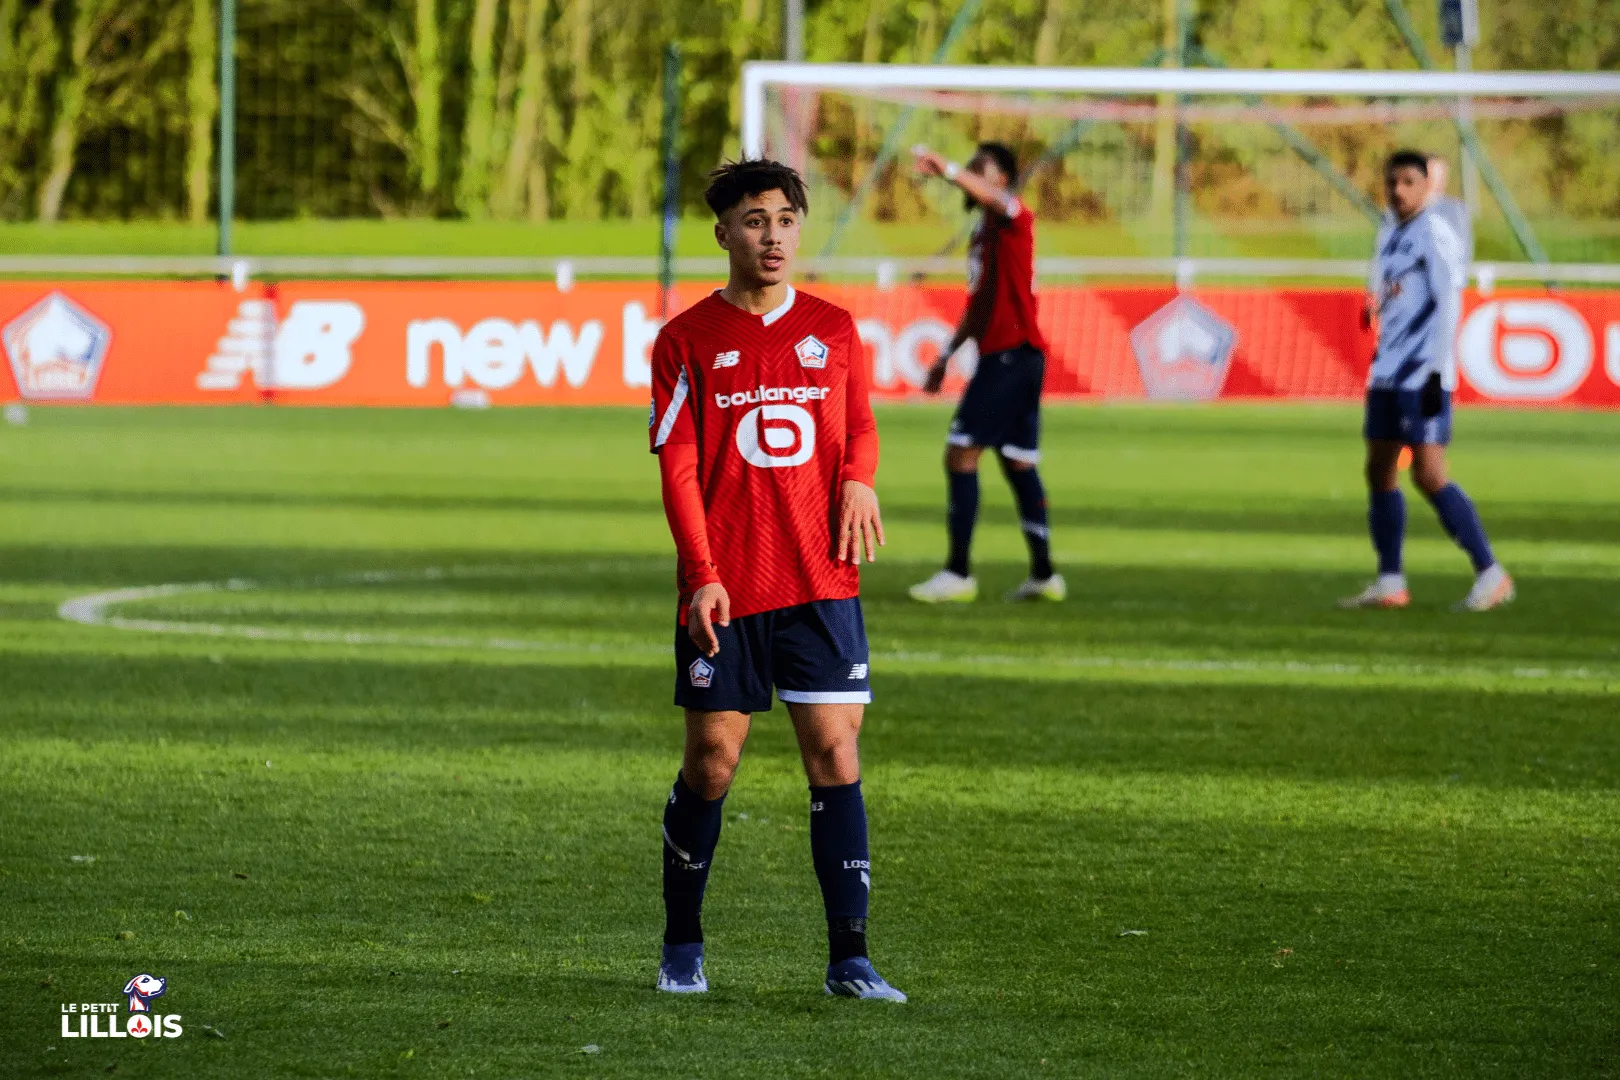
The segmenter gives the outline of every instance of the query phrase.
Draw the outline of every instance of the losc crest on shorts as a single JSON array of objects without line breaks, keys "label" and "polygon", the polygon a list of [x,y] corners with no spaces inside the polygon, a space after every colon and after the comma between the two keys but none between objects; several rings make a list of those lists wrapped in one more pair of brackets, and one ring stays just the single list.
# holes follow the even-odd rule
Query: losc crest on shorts
[{"label": "losc crest on shorts", "polygon": [[869,650],[859,598],[818,601],[736,618],[726,627],[714,627],[721,650],[713,657],[703,657],[692,642],[685,625],[676,626],[675,643],[676,666],[675,705],[702,711],[764,712],[772,708],[772,693],[787,703],[870,703]]}]

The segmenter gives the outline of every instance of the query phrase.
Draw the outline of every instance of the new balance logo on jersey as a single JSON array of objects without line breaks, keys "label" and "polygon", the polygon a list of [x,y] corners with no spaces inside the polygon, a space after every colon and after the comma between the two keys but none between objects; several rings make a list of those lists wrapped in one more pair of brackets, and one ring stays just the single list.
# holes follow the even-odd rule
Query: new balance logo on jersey
[{"label": "new balance logo on jersey", "polygon": [[869,669],[869,664],[864,663],[852,665],[848,678],[852,680],[858,680],[867,678]]},{"label": "new balance logo on jersey", "polygon": [[716,370],[738,366],[740,362],[740,350],[731,350],[718,353],[712,368]]},{"label": "new balance logo on jersey", "polygon": [[825,367],[829,352],[828,347],[815,336],[811,335],[800,340],[795,346],[795,352],[802,367],[807,368],[820,369]]},{"label": "new balance logo on jersey", "polygon": [[691,685],[698,688],[707,688],[711,686],[714,669],[705,659],[698,658],[689,666],[689,677]]}]

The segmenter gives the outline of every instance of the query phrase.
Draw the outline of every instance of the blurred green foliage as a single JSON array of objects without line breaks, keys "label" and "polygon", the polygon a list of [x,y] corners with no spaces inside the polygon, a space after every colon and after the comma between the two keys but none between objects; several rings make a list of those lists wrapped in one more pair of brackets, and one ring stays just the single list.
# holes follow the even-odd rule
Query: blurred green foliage
[{"label": "blurred green foliage", "polygon": [[[426,217],[540,221],[646,217],[658,206],[659,54],[672,39],[684,47],[682,172],[693,204],[702,174],[737,148],[739,70],[745,61],[781,53],[781,6],[774,0],[239,0],[238,211],[243,218]],[[0,0],[0,219],[207,219],[213,207],[217,0]],[[1232,66],[1408,68],[1414,65],[1380,0],[1249,0],[1237,5],[1198,0],[1190,37]],[[1164,40],[1163,3],[1099,0],[989,0],[952,62],[1136,65]],[[1545,68],[1612,69],[1620,65],[1620,20],[1612,19],[1612,0],[1500,0],[1485,6],[1480,69]],[[811,60],[927,61],[958,7],[958,0],[808,0],[807,47]],[[1512,155],[1525,169],[1554,166],[1568,188],[1596,206],[1620,210],[1620,131],[1609,112],[1527,126]],[[882,136],[859,109],[829,112],[858,161]],[[1412,13],[1440,56],[1433,0],[1413,0]]]}]

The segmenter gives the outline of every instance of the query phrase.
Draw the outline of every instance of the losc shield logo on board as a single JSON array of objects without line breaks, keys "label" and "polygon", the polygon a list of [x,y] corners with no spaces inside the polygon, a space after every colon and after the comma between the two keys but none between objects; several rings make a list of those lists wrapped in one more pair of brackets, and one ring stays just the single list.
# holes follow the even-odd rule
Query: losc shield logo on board
[{"label": "losc shield logo on board", "polygon": [[93,397],[111,339],[111,330],[102,322],[59,292],[53,292],[6,325],[2,336],[21,397],[31,400],[87,400]]},{"label": "losc shield logo on board", "polygon": [[1236,339],[1236,330],[1219,316],[1188,296],[1179,295],[1147,318],[1130,332],[1130,342],[1145,391],[1149,398],[1179,400],[1212,400],[1220,396]]},{"label": "losc shield logo on board", "polygon": [[1554,299],[1495,300],[1482,305],[1465,320],[1458,341],[1458,363],[1474,388],[1486,396],[1509,399],[1553,400],[1563,398],[1581,386],[1593,366],[1595,349],[1593,335],[1585,319],[1569,305]]},{"label": "losc shield logo on board", "polygon": [[121,991],[127,998],[128,1018],[121,1022],[119,1016],[120,1004],[116,1002],[78,1002],[61,1004],[61,1038],[100,1038],[173,1039],[183,1035],[182,1018],[179,1014],[158,1015],[151,1012],[151,1001],[167,993],[167,980],[142,972],[129,980]]},{"label": "losc shield logo on board", "polygon": [[754,466],[764,468],[793,467],[806,463],[814,453],[816,429],[814,417],[804,408],[790,404],[770,404],[756,407],[741,418],[735,437],[736,444],[745,461]]}]

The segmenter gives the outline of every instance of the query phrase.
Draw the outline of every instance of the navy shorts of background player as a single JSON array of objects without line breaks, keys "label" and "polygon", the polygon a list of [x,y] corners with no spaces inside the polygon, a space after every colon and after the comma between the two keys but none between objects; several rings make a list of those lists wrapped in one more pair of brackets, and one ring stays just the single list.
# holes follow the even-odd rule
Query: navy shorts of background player
[{"label": "navy shorts of background player", "polygon": [[1407,446],[1432,445],[1448,446],[1452,433],[1452,394],[1441,387],[1437,376],[1420,390],[1372,389],[1367,392],[1363,436],[1369,440],[1387,440],[1401,443]]},{"label": "navy shorts of background player", "polygon": [[869,649],[860,598],[824,600],[733,618],[729,626],[713,625],[720,651],[713,657],[702,656],[682,624],[675,631],[676,668],[675,705],[699,711],[765,712],[772,708],[772,688],[784,703],[870,703]]},{"label": "navy shorts of background player", "polygon": [[994,449],[1008,459],[1035,465],[1039,460],[1040,402],[1044,376],[1045,357],[1040,350],[1026,344],[982,356],[961,398],[946,441],[953,446],[980,446]]}]

